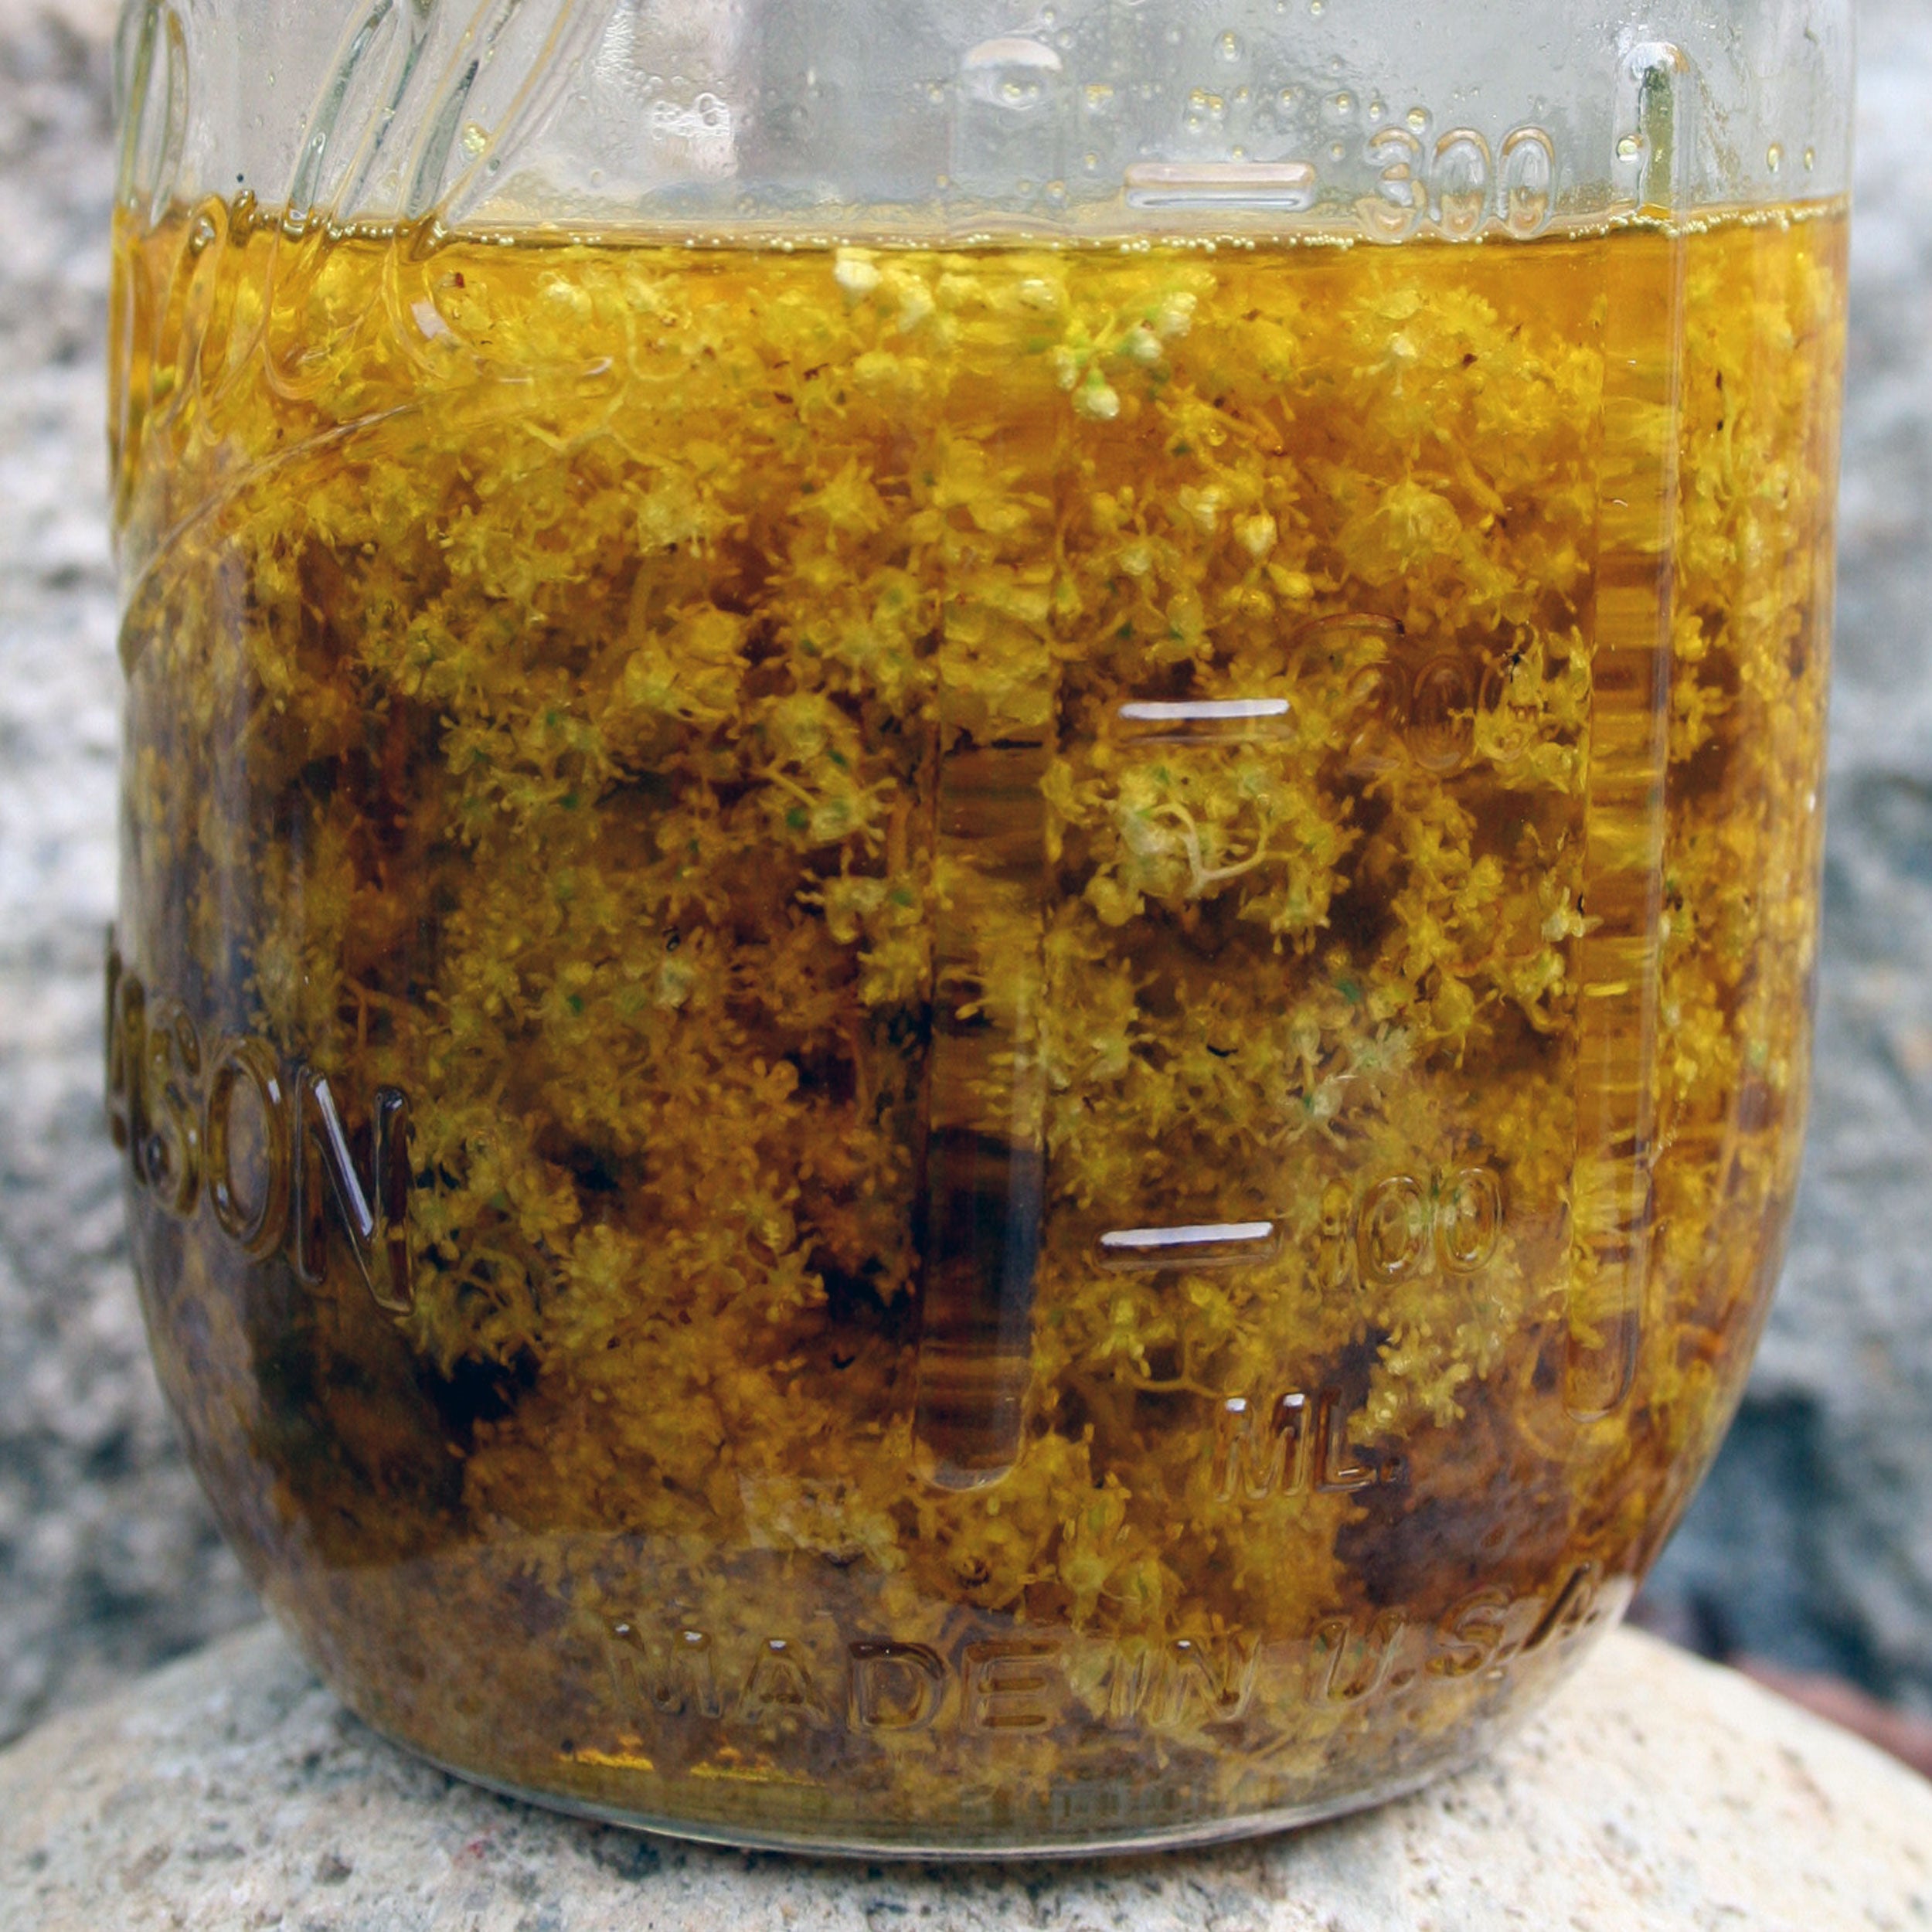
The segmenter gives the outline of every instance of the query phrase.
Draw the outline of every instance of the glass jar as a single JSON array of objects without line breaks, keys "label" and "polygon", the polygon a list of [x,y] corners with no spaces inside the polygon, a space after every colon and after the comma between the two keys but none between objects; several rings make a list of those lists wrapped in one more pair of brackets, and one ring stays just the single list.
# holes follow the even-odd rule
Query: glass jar
[{"label": "glass jar", "polygon": [[1844,287],[1849,9],[1838,0],[1658,0],[1638,32],[1612,5],[1352,1],[923,0],[137,1],[123,22],[113,428],[128,685],[121,920],[108,970],[109,1104],[159,1372],[204,1484],[266,1600],[349,1703],[381,1731],[466,1777],[604,1818],[749,1844],[965,1854],[1163,1845],[1253,1832],[1372,1802],[1467,1760],[1538,1699],[1621,1611],[1706,1465],[1735,1403],[1777,1268],[1805,1107]]}]

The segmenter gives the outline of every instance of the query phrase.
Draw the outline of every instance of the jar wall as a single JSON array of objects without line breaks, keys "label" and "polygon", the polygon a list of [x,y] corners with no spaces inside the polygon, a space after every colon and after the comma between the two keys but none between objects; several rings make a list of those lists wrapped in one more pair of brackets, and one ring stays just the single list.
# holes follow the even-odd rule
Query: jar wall
[{"label": "jar wall", "polygon": [[1067,235],[1343,229],[1383,236],[1494,219],[1516,233],[1634,208],[1648,197],[1658,159],[1639,96],[1642,73],[1662,63],[1686,75],[1668,141],[1683,196],[1697,206],[1761,206],[1841,196],[1849,189],[1850,22],[1837,0],[1665,0],[1637,16],[1515,0],[1484,12],[1418,9],[1406,0],[1238,0],[1207,10],[1161,0],[1073,0],[1026,15],[986,0],[825,0],[782,9],[750,0],[706,6],[665,0],[383,0],[305,9],[299,20],[257,0],[162,0],[128,7],[118,45],[128,196],[153,206],[243,190],[264,205],[335,220],[596,230],[645,223],[657,233],[769,233],[955,240],[989,230]]},{"label": "jar wall", "polygon": [[[1012,31],[990,9],[929,8],[879,52],[842,9],[773,32],[766,9],[389,9],[324,23],[153,6],[130,11],[114,412],[128,683],[122,915],[109,975],[109,1093],[158,1362],[205,1482],[270,1601],[366,1717],[437,1760],[501,1785],[673,1829],[835,1847],[1003,1850],[1195,1839],[1369,1802],[1471,1754],[1621,1610],[1722,1433],[1775,1275],[1804,1108],[1843,292],[1843,23],[1828,9],[1744,9],[1709,32],[1440,34],[1339,2],[1303,19],[1114,5]],[[1091,189],[1045,163],[1120,103]],[[240,113],[237,76],[272,73],[300,111]]]}]

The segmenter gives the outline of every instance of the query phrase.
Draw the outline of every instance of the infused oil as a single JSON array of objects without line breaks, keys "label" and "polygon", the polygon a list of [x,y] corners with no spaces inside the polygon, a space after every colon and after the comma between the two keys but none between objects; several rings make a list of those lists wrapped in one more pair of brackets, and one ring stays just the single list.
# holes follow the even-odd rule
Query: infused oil
[{"label": "infused oil", "polygon": [[1467,1755],[1628,1597],[1729,1420],[1775,1271],[1794,1179],[1809,1043],[1845,242],[1836,207],[1455,244],[786,249],[300,229],[238,199],[120,234],[115,432],[128,688],[122,919],[110,972],[109,1083],[157,1359],[199,1469],[262,1589],[372,1723],[469,1775],[680,1829],[887,1846],[1137,1842],[1338,1808]]}]

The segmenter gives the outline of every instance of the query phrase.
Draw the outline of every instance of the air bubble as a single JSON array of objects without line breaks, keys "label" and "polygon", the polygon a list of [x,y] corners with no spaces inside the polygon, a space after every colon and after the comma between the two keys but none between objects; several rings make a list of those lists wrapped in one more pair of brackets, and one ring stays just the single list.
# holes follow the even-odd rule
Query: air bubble
[{"label": "air bubble", "polygon": [[1226,101],[1223,97],[1196,87],[1190,92],[1186,111],[1186,123],[1191,131],[1199,131],[1210,124],[1219,124],[1226,119]]},{"label": "air bubble", "polygon": [[1216,44],[1217,54],[1223,61],[1231,63],[1238,63],[1243,56],[1245,51],[1244,45],[1240,36],[1231,30],[1224,32],[1219,36]]},{"label": "air bubble", "polygon": [[1617,143],[1616,153],[1620,160],[1628,162],[1639,159],[1643,153],[1644,145],[1641,137],[1634,134],[1625,134]]},{"label": "air bubble", "polygon": [[1426,109],[1419,106],[1410,108],[1405,117],[1407,125],[1414,132],[1419,134],[1426,132],[1430,123],[1430,115]]},{"label": "air bubble", "polygon": [[962,60],[958,83],[969,97],[1017,113],[1034,111],[1045,104],[1055,77],[1064,71],[1060,56],[1049,48],[1022,36],[996,38],[969,49]]},{"label": "air bubble", "polygon": [[1325,0],[1309,0],[1309,11],[1311,15],[1318,18],[1322,15],[1325,10]]},{"label": "air bubble", "polygon": [[1803,152],[1802,161],[1804,168],[1808,172],[1815,168],[1817,158],[1815,148],[1808,146]]},{"label": "air bubble", "polygon": [[490,137],[488,130],[478,123],[473,121],[464,124],[461,134],[461,144],[465,151],[472,158],[480,155],[488,145]]},{"label": "air bubble", "polygon": [[1767,169],[1773,175],[1780,172],[1784,161],[1784,150],[1781,144],[1774,142],[1768,148],[1766,158]]}]

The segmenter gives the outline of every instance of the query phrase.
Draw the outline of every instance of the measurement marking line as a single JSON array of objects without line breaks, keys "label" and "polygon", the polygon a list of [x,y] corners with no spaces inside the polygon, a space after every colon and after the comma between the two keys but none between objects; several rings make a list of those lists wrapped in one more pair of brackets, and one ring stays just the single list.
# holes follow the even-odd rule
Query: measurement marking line
[{"label": "measurement marking line", "polygon": [[1272,1240],[1275,1232],[1274,1223],[1263,1221],[1236,1223],[1192,1225],[1162,1228],[1146,1228],[1110,1231],[1100,1236],[1100,1246],[1111,1253],[1132,1253],[1209,1246],[1252,1246]]},{"label": "measurement marking line", "polygon": [[1291,709],[1288,701],[1280,697],[1188,702],[1137,701],[1121,705],[1119,715],[1124,720],[1143,723],[1224,722],[1286,716]]},{"label": "measurement marking line", "polygon": [[1243,204],[1287,212],[1304,212],[1315,204],[1318,178],[1314,165],[1304,161],[1278,163],[1144,162],[1132,164],[1124,172],[1124,186],[1129,206],[1145,209]]}]

